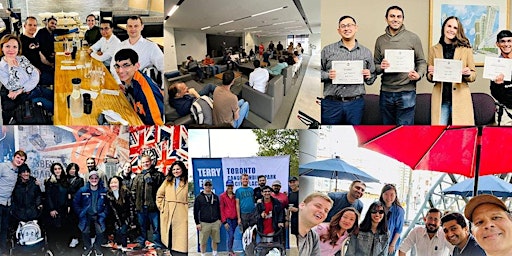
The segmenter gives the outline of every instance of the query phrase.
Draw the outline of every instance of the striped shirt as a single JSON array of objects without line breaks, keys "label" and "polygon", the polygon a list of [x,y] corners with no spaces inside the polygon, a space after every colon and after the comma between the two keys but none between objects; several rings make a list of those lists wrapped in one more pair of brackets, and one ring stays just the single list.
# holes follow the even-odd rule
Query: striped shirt
[{"label": "striped shirt", "polygon": [[139,71],[137,71],[132,78],[132,84],[126,88],[125,95],[132,106],[145,125],[162,125],[164,124],[162,115],[164,111],[163,98],[163,94],[157,85],[148,77]]},{"label": "striped shirt", "polygon": [[376,78],[375,67],[371,51],[357,42],[357,40],[354,48],[350,50],[345,46],[341,40],[337,42],[326,46],[322,49],[321,56],[321,79],[324,84],[324,96],[329,96],[352,97],[365,94],[365,89],[364,84],[353,84],[333,85],[331,79],[329,79],[329,72],[332,68],[332,61],[344,61],[363,60],[363,65],[364,69],[369,69],[371,73],[371,77],[365,80],[365,84],[369,85],[373,84]]}]

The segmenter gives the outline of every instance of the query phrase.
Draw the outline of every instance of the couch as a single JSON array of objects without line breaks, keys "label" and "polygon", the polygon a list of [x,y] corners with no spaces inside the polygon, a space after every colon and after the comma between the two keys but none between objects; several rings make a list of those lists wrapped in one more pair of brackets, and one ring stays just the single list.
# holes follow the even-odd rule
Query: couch
[{"label": "couch", "polygon": [[242,85],[242,90],[241,95],[243,99],[249,102],[249,107],[250,111],[271,123],[273,120],[282,103],[284,96],[284,90],[283,75],[277,75],[272,78],[268,83],[266,93],[262,93],[256,90],[251,87],[246,85]]},{"label": "couch", "polygon": [[[490,95],[483,93],[471,93],[474,111],[475,125],[487,125],[495,123],[495,101]],[[365,104],[365,108],[361,125],[382,125],[382,118],[380,113],[379,100],[379,95],[371,94],[364,95]],[[416,97],[415,120],[414,125],[431,125],[431,93],[418,93]]]},{"label": "couch", "polygon": [[289,91],[292,85],[293,73],[293,67],[294,66],[290,65],[289,66],[281,71],[282,76],[283,74],[284,92],[284,96]]},{"label": "couch", "polygon": [[170,106],[169,101],[168,89],[171,84],[177,81],[182,81],[186,83],[189,88],[193,88],[199,91],[205,86],[193,80],[190,74],[180,76],[169,79],[164,82],[164,107],[165,123],[173,125],[180,125],[193,124],[194,120],[191,114],[181,117],[180,118],[177,112],[174,108]]}]

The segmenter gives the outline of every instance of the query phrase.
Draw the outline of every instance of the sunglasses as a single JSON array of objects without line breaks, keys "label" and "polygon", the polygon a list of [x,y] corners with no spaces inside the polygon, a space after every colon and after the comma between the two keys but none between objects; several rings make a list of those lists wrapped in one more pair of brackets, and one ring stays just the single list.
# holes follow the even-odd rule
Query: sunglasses
[{"label": "sunglasses", "polygon": [[207,185],[208,187],[213,185],[211,184],[204,184],[205,188]]},{"label": "sunglasses", "polygon": [[370,212],[372,213],[370,214],[377,214],[375,213],[383,214],[386,212],[384,210],[380,210],[378,211],[374,210]]}]

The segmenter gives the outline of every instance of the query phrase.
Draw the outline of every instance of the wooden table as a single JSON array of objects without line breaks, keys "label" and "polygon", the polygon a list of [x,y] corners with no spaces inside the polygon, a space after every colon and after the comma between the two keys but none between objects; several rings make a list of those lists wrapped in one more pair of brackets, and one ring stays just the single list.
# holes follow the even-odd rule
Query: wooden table
[{"label": "wooden table", "polygon": [[[131,125],[143,125],[143,123],[133,108],[124,95],[119,89],[119,86],[102,62],[93,59],[85,52],[84,61],[93,60],[93,67],[100,66],[105,73],[105,82],[101,89],[119,90],[119,96],[98,93],[97,99],[92,99],[93,105],[91,114],[84,114],[79,118],[71,118],[70,110],[67,106],[67,96],[70,95],[73,89],[71,79],[77,77],[82,80],[81,89],[90,90],[90,79],[84,77],[83,70],[61,70],[61,66],[73,66],[82,61],[78,52],[73,64],[63,64],[60,62],[71,58],[63,55],[56,54],[54,97],[54,125],[98,125],[97,119],[103,110],[110,109],[115,111],[121,115]],[[60,42],[55,42],[55,48],[56,52],[63,52],[63,44]]]},{"label": "wooden table", "polygon": [[123,29],[123,30],[127,30],[127,24],[117,24],[117,27]]}]

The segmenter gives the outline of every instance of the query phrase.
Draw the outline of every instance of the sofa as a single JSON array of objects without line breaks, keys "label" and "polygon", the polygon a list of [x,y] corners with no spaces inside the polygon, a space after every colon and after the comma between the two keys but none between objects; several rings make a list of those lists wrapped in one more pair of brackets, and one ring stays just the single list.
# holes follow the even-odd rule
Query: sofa
[{"label": "sofa", "polygon": [[282,70],[281,73],[283,76],[284,90],[284,94],[282,95],[286,95],[287,91],[288,93],[292,85],[293,73],[293,66],[289,65],[289,66]]},{"label": "sofa", "polygon": [[189,88],[193,88],[199,91],[205,86],[193,80],[190,74],[180,76],[169,79],[164,82],[164,90],[165,88],[164,97],[164,107],[165,123],[172,125],[181,125],[194,124],[194,120],[191,114],[185,115],[187,116],[180,117],[177,112],[174,108],[170,106],[169,101],[169,96],[168,92],[169,86],[173,83],[177,81],[182,81],[186,83]]},{"label": "sofa", "polygon": [[282,103],[284,96],[284,84],[282,75],[277,75],[272,78],[268,83],[266,93],[262,93],[256,90],[251,87],[246,85],[242,85],[242,90],[241,95],[243,99],[249,102],[249,107],[250,111],[271,123],[273,120]]},{"label": "sofa", "polygon": [[[490,95],[483,93],[471,93],[474,111],[475,125],[487,125],[495,123],[495,101]],[[379,95],[373,94],[364,94],[365,106],[361,125],[382,125],[382,118],[380,113],[379,100]],[[416,104],[414,125],[431,125],[431,93],[420,93],[416,95]]]}]

